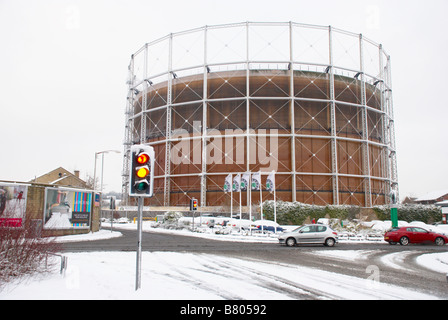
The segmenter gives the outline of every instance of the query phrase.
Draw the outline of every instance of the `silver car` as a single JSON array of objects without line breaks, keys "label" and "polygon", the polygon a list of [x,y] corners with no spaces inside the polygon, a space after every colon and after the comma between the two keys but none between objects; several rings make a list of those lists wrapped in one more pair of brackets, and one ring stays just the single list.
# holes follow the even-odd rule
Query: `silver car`
[{"label": "silver car", "polygon": [[338,237],[336,232],[326,225],[314,224],[302,226],[292,231],[293,232],[284,233],[279,236],[279,240],[280,244],[285,244],[290,247],[294,246],[298,244],[323,244],[326,246],[331,247],[335,245],[338,241]]}]

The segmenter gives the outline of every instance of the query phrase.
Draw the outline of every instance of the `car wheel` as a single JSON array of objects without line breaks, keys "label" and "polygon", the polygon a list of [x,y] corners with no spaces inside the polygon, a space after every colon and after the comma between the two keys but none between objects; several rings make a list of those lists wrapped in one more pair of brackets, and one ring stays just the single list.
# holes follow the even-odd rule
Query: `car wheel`
[{"label": "car wheel", "polygon": [[332,238],[327,238],[325,241],[325,246],[332,247],[335,245],[335,240]]},{"label": "car wheel", "polygon": [[291,237],[292,238],[288,238],[285,243],[286,243],[287,246],[291,247],[296,245],[296,241],[295,239]]},{"label": "car wheel", "polygon": [[408,238],[404,236],[405,237],[400,238],[400,244],[404,246],[408,245],[409,243],[409,238]]},{"label": "car wheel", "polygon": [[439,246],[443,246],[445,243],[444,239],[440,237],[437,237],[435,240],[435,244]]}]

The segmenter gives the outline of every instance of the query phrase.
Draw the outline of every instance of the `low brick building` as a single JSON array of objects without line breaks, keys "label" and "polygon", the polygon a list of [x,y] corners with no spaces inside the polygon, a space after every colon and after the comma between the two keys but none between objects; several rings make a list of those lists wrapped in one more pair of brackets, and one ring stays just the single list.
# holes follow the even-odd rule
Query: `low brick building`
[{"label": "low brick building", "polygon": [[53,170],[49,172],[30,181],[31,182],[35,183],[48,184],[62,186],[66,186],[84,188],[88,188],[87,184],[84,180],[80,179],[80,171],[76,170],[72,173],[62,167]]},{"label": "low brick building", "polygon": [[432,191],[415,199],[414,203],[425,204],[434,204],[441,201],[448,200],[448,189],[443,189],[445,190],[440,190]]}]

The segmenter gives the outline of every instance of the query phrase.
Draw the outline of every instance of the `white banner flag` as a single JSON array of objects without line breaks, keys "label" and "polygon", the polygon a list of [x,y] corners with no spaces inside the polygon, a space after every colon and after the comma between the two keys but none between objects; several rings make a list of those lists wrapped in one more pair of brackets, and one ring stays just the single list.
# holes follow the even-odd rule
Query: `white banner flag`
[{"label": "white banner flag", "polygon": [[231,191],[232,183],[232,174],[229,174],[225,179],[224,188],[224,192],[228,192]]},{"label": "white banner flag", "polygon": [[239,192],[240,190],[241,178],[241,174],[237,174],[234,178],[233,180],[233,184],[232,186],[233,192]]},{"label": "white banner flag", "polygon": [[256,191],[260,190],[261,186],[261,173],[259,172],[257,173],[253,173],[252,175],[251,186],[251,190]]},{"label": "white banner flag", "polygon": [[273,172],[268,175],[266,185],[266,190],[269,191],[274,191],[275,187],[275,172]]},{"label": "white banner flag", "polygon": [[242,175],[241,181],[240,185],[241,191],[245,191],[248,190],[249,181],[250,179],[250,174],[248,173],[246,173]]}]

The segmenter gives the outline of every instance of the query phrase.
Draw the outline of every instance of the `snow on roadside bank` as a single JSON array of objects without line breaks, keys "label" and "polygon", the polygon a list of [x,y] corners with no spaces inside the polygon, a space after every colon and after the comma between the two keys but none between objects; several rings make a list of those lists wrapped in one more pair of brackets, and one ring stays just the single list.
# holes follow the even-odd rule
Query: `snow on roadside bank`
[{"label": "snow on roadside bank", "polygon": [[425,254],[418,257],[417,258],[417,263],[427,268],[437,272],[444,273],[448,276],[448,252],[444,253],[439,253]]},{"label": "snow on roadside bank", "polygon": [[103,229],[96,232],[91,232],[86,234],[72,235],[61,236],[55,237],[55,241],[63,243],[64,242],[70,242],[89,241],[102,240],[114,238],[123,236],[121,235],[123,234],[117,231],[112,231]]}]

